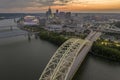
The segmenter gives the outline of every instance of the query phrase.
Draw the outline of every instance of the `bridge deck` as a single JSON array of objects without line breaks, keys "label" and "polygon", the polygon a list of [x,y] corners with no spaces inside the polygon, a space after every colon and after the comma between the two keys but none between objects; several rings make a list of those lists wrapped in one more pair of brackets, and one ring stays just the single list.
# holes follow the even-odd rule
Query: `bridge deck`
[{"label": "bridge deck", "polygon": [[98,32],[91,31],[91,33],[84,39],[86,40],[78,39],[73,38],[68,40],[60,46],[51,59],[44,70],[39,80],[70,80],[73,76],[75,72],[76,72],[80,65],[83,61],[89,51],[92,46],[93,42],[97,40],[101,34],[102,33]]},{"label": "bridge deck", "polygon": [[42,74],[39,80],[66,80],[67,77],[69,72],[71,69],[71,67],[73,64],[80,51],[85,45],[88,41],[86,40],[77,39],[71,38],[73,39],[70,39],[67,41],[60,47],[59,48],[55,53],[47,65]]}]

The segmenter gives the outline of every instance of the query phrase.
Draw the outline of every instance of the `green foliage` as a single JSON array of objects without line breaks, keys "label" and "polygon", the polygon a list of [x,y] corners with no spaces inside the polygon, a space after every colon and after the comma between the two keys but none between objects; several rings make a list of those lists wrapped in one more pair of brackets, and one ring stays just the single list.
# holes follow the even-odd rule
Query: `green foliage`
[{"label": "green foliage", "polygon": [[21,29],[32,32],[39,32],[40,28],[40,26],[34,26],[36,25],[30,26],[27,25],[21,28]]},{"label": "green foliage", "polygon": [[41,30],[39,34],[40,38],[44,40],[46,40],[59,46],[67,40],[65,37],[60,35],[60,34],[52,32],[44,31],[46,30]]},{"label": "green foliage", "polygon": [[98,42],[95,42],[93,45],[92,50],[93,54],[99,56],[112,60],[116,61],[120,61],[120,47],[118,48],[114,46],[115,47],[107,46],[103,45]]}]

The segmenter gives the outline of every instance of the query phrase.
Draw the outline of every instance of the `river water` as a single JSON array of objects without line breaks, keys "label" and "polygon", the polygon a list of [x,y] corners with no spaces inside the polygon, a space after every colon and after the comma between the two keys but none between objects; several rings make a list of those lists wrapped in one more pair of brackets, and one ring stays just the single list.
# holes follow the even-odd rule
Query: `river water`
[{"label": "river water", "polygon": [[[32,38],[30,42],[27,37],[28,36],[22,35],[20,36],[5,38],[1,38],[0,41],[0,80],[38,80],[44,68],[48,62],[51,57],[58,47],[46,41],[41,40],[39,39],[35,39],[34,36]],[[88,55],[87,57],[78,71],[75,77],[74,76],[74,80],[120,80],[120,65],[118,64],[111,63],[107,61]],[[10,20],[9,18],[9,20],[5,20],[1,22],[0,23],[2,26],[5,25],[10,25],[15,24],[12,19]],[[7,28],[1,28],[1,30],[3,29],[6,31]],[[19,30],[18,27],[17,30]],[[5,22],[7,21],[7,23]],[[9,27],[8,28],[9,30]],[[16,30],[16,27],[15,28]]]},{"label": "river water", "polygon": [[120,80],[120,64],[119,63],[111,62],[107,60],[97,57],[93,56],[90,54],[89,54],[84,61],[81,66],[78,70],[78,71],[74,77],[73,80]]},{"label": "river water", "polygon": [[[27,36],[23,35],[19,36],[6,38],[1,38],[0,41],[0,80],[38,80],[44,68],[55,51],[58,47],[50,43],[39,39],[35,39],[34,36],[32,37],[31,41],[29,41]],[[9,22],[10,25],[13,25],[13,21],[12,19],[10,20],[5,20],[1,22],[2,24],[3,25],[4,25],[3,22],[5,21]],[[8,28],[2,28],[1,30],[9,29],[9,25]],[[0,33],[0,34],[4,32],[0,32]],[[5,30],[4,33],[6,32]]]}]

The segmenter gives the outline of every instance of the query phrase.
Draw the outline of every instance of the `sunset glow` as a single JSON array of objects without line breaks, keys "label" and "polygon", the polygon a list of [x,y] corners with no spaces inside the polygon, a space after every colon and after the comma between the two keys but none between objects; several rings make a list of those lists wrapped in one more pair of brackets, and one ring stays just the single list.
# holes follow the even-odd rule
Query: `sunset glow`
[{"label": "sunset glow", "polygon": [[[60,4],[58,5],[51,5],[51,6],[54,10],[57,9],[64,11],[74,11],[72,12],[77,11],[119,11],[120,9],[120,0],[83,0],[85,1],[79,0],[72,0],[66,3],[62,3],[62,2],[56,0],[54,3],[55,4]],[[29,10],[36,10],[34,11],[40,10],[44,10],[48,8],[49,7],[44,6],[46,7],[37,7],[26,9]]]},{"label": "sunset glow", "polygon": [[[27,0],[26,3],[26,5],[21,4],[20,2],[16,4],[20,5],[17,7],[13,7],[15,6],[12,4],[11,3],[10,6],[11,7],[6,8],[6,6],[4,9],[4,5],[2,6],[0,6],[0,12],[8,12],[6,11],[13,12],[20,12],[18,11],[27,12],[45,12],[48,8],[49,4],[51,6],[53,10],[60,9],[58,10],[65,11],[79,12],[84,11],[108,11],[115,12],[113,11],[120,12],[120,0]],[[22,4],[24,1],[25,0],[21,0]],[[12,5],[13,5],[12,7],[11,4]]]}]

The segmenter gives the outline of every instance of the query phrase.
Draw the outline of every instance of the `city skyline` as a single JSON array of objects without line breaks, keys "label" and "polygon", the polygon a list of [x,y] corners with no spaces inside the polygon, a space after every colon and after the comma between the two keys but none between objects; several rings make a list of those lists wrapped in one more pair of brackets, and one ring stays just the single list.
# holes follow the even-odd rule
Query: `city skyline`
[{"label": "city skyline", "polygon": [[38,12],[45,12],[48,8],[49,4],[54,12],[57,9],[61,10],[59,11],[64,11],[79,12],[105,12],[120,13],[120,0],[82,0],[84,1],[80,0],[11,0],[13,1],[9,0],[2,0],[0,4],[0,13],[12,13],[27,12],[35,13]]}]

